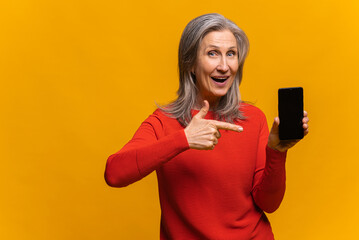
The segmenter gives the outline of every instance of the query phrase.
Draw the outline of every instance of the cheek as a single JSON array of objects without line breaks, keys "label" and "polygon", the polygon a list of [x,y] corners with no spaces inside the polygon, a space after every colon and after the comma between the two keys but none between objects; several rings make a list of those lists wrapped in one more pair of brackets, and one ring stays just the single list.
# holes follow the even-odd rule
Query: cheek
[{"label": "cheek", "polygon": [[234,74],[238,71],[239,67],[238,65],[238,61],[233,61],[232,63],[231,61],[230,67],[233,74]]},{"label": "cheek", "polygon": [[210,75],[216,68],[218,64],[217,63],[215,60],[205,59],[204,59],[198,63],[196,69],[197,67],[197,72],[201,73],[203,75]]}]

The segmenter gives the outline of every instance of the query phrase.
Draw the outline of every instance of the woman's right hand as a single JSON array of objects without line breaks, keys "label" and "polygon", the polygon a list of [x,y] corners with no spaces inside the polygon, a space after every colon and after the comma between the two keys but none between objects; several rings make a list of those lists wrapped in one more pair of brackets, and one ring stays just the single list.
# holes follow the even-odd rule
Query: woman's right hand
[{"label": "woman's right hand", "polygon": [[232,130],[230,131],[243,132],[243,127],[230,123],[213,120],[204,119],[204,118],[208,112],[209,108],[209,103],[205,99],[204,105],[198,113],[193,117],[191,121],[185,129],[185,133],[190,149],[207,150],[212,150],[218,142],[220,135],[219,129]]}]

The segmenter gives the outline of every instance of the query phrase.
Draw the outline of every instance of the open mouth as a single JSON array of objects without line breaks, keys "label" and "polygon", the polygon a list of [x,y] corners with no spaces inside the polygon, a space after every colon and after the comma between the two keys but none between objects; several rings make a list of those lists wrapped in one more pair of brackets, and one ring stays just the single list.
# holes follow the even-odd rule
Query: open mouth
[{"label": "open mouth", "polygon": [[229,77],[227,76],[219,77],[215,76],[217,77],[211,77],[213,81],[214,80],[216,82],[221,83],[225,82]]}]

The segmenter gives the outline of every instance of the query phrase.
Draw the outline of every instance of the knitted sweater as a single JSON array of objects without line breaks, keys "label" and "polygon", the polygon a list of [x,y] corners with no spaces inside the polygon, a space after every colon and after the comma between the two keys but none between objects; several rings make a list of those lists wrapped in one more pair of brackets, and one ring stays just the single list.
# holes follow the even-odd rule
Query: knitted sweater
[{"label": "knitted sweater", "polygon": [[[189,148],[184,129],[177,120],[169,117],[158,109],[143,122],[131,140],[118,152],[109,157],[106,166],[105,179],[110,186],[123,187],[139,180],[153,171],[157,173],[161,210],[161,227],[160,238],[164,240],[175,239],[248,240],[246,239],[270,240],[274,239],[271,227],[266,216],[263,211],[274,212],[279,206],[285,193],[285,166],[286,152],[282,153],[267,147],[268,135],[268,128],[265,116],[259,109],[251,105],[242,103],[241,110],[247,119],[234,122],[244,128],[242,133],[220,129],[221,137],[213,150],[195,150]],[[208,112],[205,119],[213,119],[213,112]],[[199,111],[193,111],[194,115]]]}]

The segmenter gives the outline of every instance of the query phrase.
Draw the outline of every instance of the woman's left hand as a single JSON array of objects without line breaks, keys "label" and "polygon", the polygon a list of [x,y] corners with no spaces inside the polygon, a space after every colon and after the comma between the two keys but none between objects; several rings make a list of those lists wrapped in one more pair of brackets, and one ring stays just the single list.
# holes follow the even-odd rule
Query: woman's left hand
[{"label": "woman's left hand", "polygon": [[[278,151],[284,152],[286,151],[300,141],[300,139],[288,140],[280,140],[279,137],[279,119],[277,116],[274,120],[273,125],[268,138],[268,147]],[[309,132],[308,128],[308,124],[309,120],[308,115],[306,111],[304,111],[303,120],[302,119],[303,124],[304,136],[306,136]]]}]

